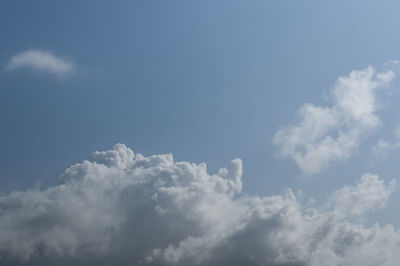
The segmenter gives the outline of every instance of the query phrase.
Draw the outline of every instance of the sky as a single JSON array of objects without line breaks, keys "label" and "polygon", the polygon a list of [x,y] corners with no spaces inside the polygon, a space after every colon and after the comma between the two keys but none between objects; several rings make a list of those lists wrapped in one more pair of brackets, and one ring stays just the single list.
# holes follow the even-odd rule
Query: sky
[{"label": "sky", "polygon": [[134,265],[320,265],[329,261],[330,265],[399,265],[400,226],[398,181],[400,146],[400,120],[397,116],[400,104],[400,34],[399,2],[363,0],[337,1],[227,1],[38,1],[7,1],[0,2],[0,265],[126,265],[128,261]]}]

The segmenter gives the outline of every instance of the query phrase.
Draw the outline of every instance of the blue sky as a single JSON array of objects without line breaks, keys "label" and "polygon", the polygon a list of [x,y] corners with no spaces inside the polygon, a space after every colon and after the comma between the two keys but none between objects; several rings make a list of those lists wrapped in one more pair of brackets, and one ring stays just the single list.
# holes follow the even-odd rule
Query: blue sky
[{"label": "blue sky", "polygon": [[[85,179],[103,188],[109,185],[92,177],[130,176],[128,169],[136,169],[144,165],[157,173],[166,169],[190,183],[187,188],[193,189],[198,179],[206,184],[201,193],[228,204],[210,207],[206,216],[198,216],[217,228],[232,226],[209,218],[251,213],[260,208],[257,196],[275,204],[287,205],[289,210],[297,210],[291,190],[299,201],[312,198],[317,201],[319,216],[311,226],[316,228],[334,216],[343,228],[342,219],[367,225],[376,223],[400,225],[400,215],[394,211],[400,203],[400,194],[391,180],[399,178],[400,132],[399,106],[400,44],[400,2],[363,0],[339,1],[226,1],[44,1],[1,1],[0,6],[0,196],[0,211],[12,201],[29,214],[28,194],[8,194],[13,191],[34,191],[60,208],[58,200],[80,199],[72,188],[68,197],[59,191],[64,184],[77,182],[91,195]],[[66,209],[66,214],[93,208],[93,228],[126,228],[117,223],[97,225],[95,221],[105,214],[119,216],[105,207],[100,210],[89,202],[80,209]],[[383,237],[400,244],[400,232],[379,226]],[[336,265],[367,265],[360,262],[361,256],[338,258]],[[167,155],[151,156],[172,153],[175,160],[207,164],[208,175],[201,166],[171,163]],[[230,254],[198,265],[222,265],[231,259]],[[163,249],[149,245],[153,250],[146,259],[161,260]],[[290,212],[291,217],[302,217],[303,229],[309,221],[305,210]],[[194,207],[190,215],[197,217],[196,206],[209,206],[207,199],[200,202],[191,199]],[[6,216],[0,214],[0,236],[10,242],[2,233],[1,227],[7,228]],[[183,265],[192,259],[201,262],[204,258],[181,258],[172,265]],[[201,241],[210,242],[209,235],[227,233],[211,231],[201,237]],[[386,259],[390,266],[399,259],[395,252]],[[163,215],[170,206],[161,204],[154,207]],[[107,207],[109,202],[100,196],[103,190],[93,196]],[[82,219],[70,224],[80,224],[79,230],[89,230]],[[28,249],[16,253],[25,259],[32,255]],[[317,265],[322,256],[308,260],[306,265]],[[99,231],[94,231],[87,239],[96,239]],[[225,239],[243,239],[233,233]],[[367,235],[372,229],[363,227],[362,235]],[[139,195],[127,198],[145,202]],[[95,246],[97,239],[82,246]],[[250,219],[245,221],[250,229],[254,221]],[[126,196],[118,186],[116,194]],[[193,233],[187,224],[185,235]],[[7,245],[0,241],[0,252]],[[122,202],[117,209],[126,211]],[[0,256],[0,265],[8,262]],[[130,232],[136,238],[140,232]],[[177,249],[175,254],[187,254]],[[58,249],[50,244],[49,250]],[[45,240],[38,241],[46,247]],[[89,158],[90,162],[78,163]],[[165,187],[158,190],[161,195]],[[332,246],[324,242],[321,246]]]},{"label": "blue sky", "polygon": [[[179,1],[149,3],[128,1],[110,5],[105,2],[65,3],[50,1],[39,4],[14,1],[2,2],[1,29],[4,41],[0,45],[3,66],[14,54],[30,49],[49,51],[73,60],[78,71],[71,77],[62,79],[49,75],[18,71],[1,73],[2,161],[2,181],[37,181],[43,176],[52,176],[69,164],[85,157],[93,150],[106,148],[119,141],[143,153],[173,153],[177,159],[207,162],[211,170],[235,157],[244,158],[247,176],[255,176],[248,191],[261,193],[259,184],[270,186],[277,183],[286,186],[297,182],[299,172],[292,164],[275,158],[271,140],[278,128],[292,120],[297,109],[305,102],[324,104],[323,94],[328,92],[339,76],[372,65],[379,68],[388,60],[396,58],[400,40],[396,35],[398,28],[395,2],[385,5],[372,1],[328,2],[323,4],[312,1],[253,1],[249,3],[238,1],[221,2],[207,1],[202,3]],[[346,167],[346,172],[353,175],[357,173],[352,167]]]},{"label": "blue sky", "polygon": [[[62,78],[48,73],[37,73],[24,69],[0,72],[1,114],[2,128],[0,142],[2,149],[0,170],[1,182],[5,187],[25,187],[34,183],[54,183],[58,175],[70,164],[83,159],[94,150],[106,149],[120,142],[143,154],[162,153],[173,153],[176,159],[207,163],[211,173],[236,156],[244,160],[245,191],[263,195],[281,191],[287,187],[306,190],[312,194],[338,187],[366,171],[382,172],[388,178],[395,177],[396,165],[384,165],[390,172],[378,165],[371,169],[365,158],[355,156],[310,178],[304,176],[292,161],[278,158],[272,140],[277,130],[294,119],[297,110],[306,102],[327,106],[324,96],[335,83],[338,77],[371,65],[380,70],[386,61],[397,58],[400,39],[396,34],[399,27],[396,2],[356,1],[329,1],[322,3],[315,1],[206,1],[198,2],[176,1],[121,1],[111,5],[105,1],[72,2],[68,3],[49,1],[30,3],[19,1],[6,1],[1,4],[0,29],[2,36],[0,61],[4,66],[13,55],[31,49],[47,51],[72,61],[76,70],[71,76]],[[396,122],[394,101],[390,101],[389,106],[382,110],[388,117],[388,132]],[[369,147],[358,154],[364,155]]]}]

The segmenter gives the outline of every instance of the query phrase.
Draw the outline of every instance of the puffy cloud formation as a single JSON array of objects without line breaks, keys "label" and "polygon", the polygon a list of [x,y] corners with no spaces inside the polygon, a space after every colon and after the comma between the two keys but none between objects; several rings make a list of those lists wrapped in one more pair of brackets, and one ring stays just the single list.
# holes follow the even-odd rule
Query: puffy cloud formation
[{"label": "puffy cloud formation", "polygon": [[71,74],[74,70],[74,65],[69,61],[65,59],[56,56],[51,53],[52,52],[31,49],[26,51],[21,52],[13,56],[6,65],[6,69],[11,70],[22,68],[29,68],[36,71],[44,72],[52,74],[59,76],[65,76]]},{"label": "puffy cloud formation", "polygon": [[400,232],[393,229],[390,225],[382,227],[378,225],[367,227],[354,221],[367,212],[383,206],[395,187],[394,183],[386,184],[375,175],[365,173],[355,186],[347,186],[335,192],[325,205],[314,209],[299,202],[290,189],[280,195],[261,198],[241,195],[242,162],[239,158],[232,161],[215,175],[207,174],[206,165],[186,162],[175,162],[170,154],[145,157],[132,151],[122,144],[117,144],[109,151],[93,153],[90,159],[69,167],[61,177],[59,185],[42,191],[34,190],[15,192],[0,197],[0,265],[200,265],[221,266],[225,265],[310,266],[336,266],[340,265],[369,266],[376,265],[397,266],[400,261]]},{"label": "puffy cloud formation", "polygon": [[279,130],[274,137],[274,142],[281,156],[292,158],[303,172],[307,174],[314,174],[319,172],[330,164],[347,159],[352,155],[359,145],[363,137],[375,129],[381,124],[380,120],[375,113],[378,108],[378,106],[375,94],[378,89],[387,86],[394,77],[394,72],[390,71],[383,73],[377,73],[371,66],[365,69],[352,71],[348,76],[339,78],[330,92],[334,103],[330,106],[320,107],[309,103],[305,104],[300,108],[296,122]]}]

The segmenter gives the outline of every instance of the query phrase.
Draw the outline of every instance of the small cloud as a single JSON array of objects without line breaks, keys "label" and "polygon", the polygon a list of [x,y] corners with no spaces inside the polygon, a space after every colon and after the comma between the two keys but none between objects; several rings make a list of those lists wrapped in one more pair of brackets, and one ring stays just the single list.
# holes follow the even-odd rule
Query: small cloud
[{"label": "small cloud", "polygon": [[316,174],[333,163],[345,160],[349,158],[354,154],[363,138],[382,124],[376,112],[379,106],[376,97],[376,91],[380,88],[387,87],[395,75],[393,71],[389,71],[382,73],[377,73],[371,66],[365,69],[352,71],[348,76],[340,77],[330,92],[333,101],[333,105],[323,106],[316,106],[310,103],[303,104],[298,113],[296,122],[280,129],[276,134],[273,141],[281,156],[293,159],[301,170],[307,174]]},{"label": "small cloud", "polygon": [[364,213],[383,207],[389,197],[396,188],[398,183],[394,180],[387,185],[376,175],[366,173],[362,175],[361,180],[357,182],[356,186],[346,186],[341,189],[336,191],[331,199],[334,201],[333,207],[335,215],[339,217],[348,217],[360,216]]},{"label": "small cloud", "polygon": [[376,159],[380,160],[384,160],[388,157],[390,152],[396,150],[400,148],[400,126],[397,126],[393,133],[394,137],[394,140],[390,141],[385,140],[381,139],[372,147],[371,152],[372,156]]},{"label": "small cloud", "polygon": [[15,70],[21,68],[28,68],[32,70],[40,72],[44,72],[52,74],[59,76],[66,76],[73,73],[75,69],[75,67],[72,62],[64,58],[58,57],[60,56],[55,56],[52,52],[32,49],[25,51],[21,52],[13,56],[7,63],[5,68],[8,70]]},{"label": "small cloud", "polygon": [[371,151],[372,155],[374,158],[375,159],[383,160],[387,158],[390,150],[394,149],[392,148],[394,147],[392,142],[387,141],[383,139],[381,139],[372,147]]},{"label": "small cloud", "polygon": [[400,61],[395,59],[392,59],[387,61],[383,64],[386,66],[387,65],[398,65],[400,62]]}]

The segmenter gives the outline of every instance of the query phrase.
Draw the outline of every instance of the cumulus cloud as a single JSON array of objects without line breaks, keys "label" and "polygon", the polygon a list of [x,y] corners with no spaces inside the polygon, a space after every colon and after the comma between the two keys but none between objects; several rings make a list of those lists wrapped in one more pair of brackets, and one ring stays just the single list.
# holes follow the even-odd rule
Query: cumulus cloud
[{"label": "cumulus cloud", "polygon": [[275,134],[273,141],[281,156],[292,158],[303,172],[307,174],[314,174],[319,172],[330,164],[348,159],[356,150],[360,144],[361,140],[379,126],[382,123],[376,113],[378,106],[377,100],[375,95],[377,90],[387,86],[394,77],[394,72],[390,71],[383,73],[377,73],[372,66],[365,69],[352,71],[348,76],[340,77],[331,90],[330,94],[333,102],[331,106],[318,106],[308,103],[304,104],[300,109],[297,115],[297,120],[292,124],[282,128]]},{"label": "cumulus cloud", "polygon": [[367,227],[351,220],[373,210],[382,207],[394,189],[395,183],[386,184],[375,175],[366,174],[353,186],[347,186],[335,192],[324,206],[314,209],[299,202],[289,188],[281,195],[266,197],[256,197],[241,195],[242,161],[236,158],[214,175],[207,173],[206,165],[187,162],[175,162],[171,154],[145,156],[137,154],[122,144],[117,144],[109,151],[93,153],[89,159],[69,167],[62,176],[58,185],[41,191],[33,190],[8,194],[0,197],[0,265],[179,265],[218,266],[229,265],[306,266],[337,265],[370,266],[374,265],[395,266],[400,260],[400,232],[389,225]]},{"label": "cumulus cloud", "polygon": [[346,186],[334,193],[333,200],[333,204],[336,215],[340,217],[357,217],[371,210],[382,207],[396,186],[396,182],[392,181],[389,186],[385,186],[383,180],[380,180],[377,175],[367,173],[362,176],[360,181],[354,186]]},{"label": "cumulus cloud", "polygon": [[25,51],[21,52],[15,55],[10,59],[6,65],[6,70],[13,70],[21,68],[26,68],[31,69],[35,71],[44,72],[52,74],[59,76],[65,76],[70,74],[74,71],[75,67],[69,60],[56,56],[51,52],[32,49]]}]

